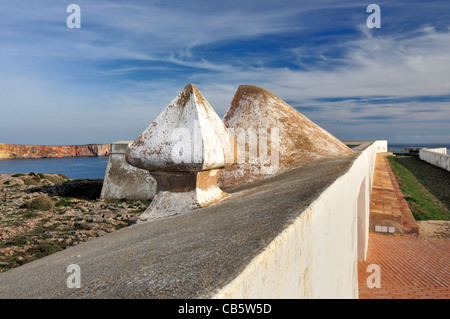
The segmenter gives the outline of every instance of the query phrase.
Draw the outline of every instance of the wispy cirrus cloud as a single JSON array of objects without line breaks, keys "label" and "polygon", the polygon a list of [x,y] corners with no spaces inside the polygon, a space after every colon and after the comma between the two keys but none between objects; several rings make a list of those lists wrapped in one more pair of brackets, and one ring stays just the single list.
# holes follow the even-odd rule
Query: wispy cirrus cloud
[{"label": "wispy cirrus cloud", "polygon": [[[239,84],[251,84],[261,86],[273,92],[342,139],[392,138],[399,139],[419,135],[426,139],[439,136],[449,142],[449,129],[444,122],[449,121],[450,63],[450,12],[450,5],[443,1],[381,3],[383,28],[370,30],[365,26],[366,6],[359,1],[348,1],[331,4],[327,1],[298,2],[294,1],[233,1],[221,2],[193,1],[189,3],[181,1],[131,1],[124,3],[103,0],[94,2],[78,1],[82,11],[82,29],[70,30],[65,25],[67,1],[4,1],[0,15],[0,69],[0,110],[4,116],[0,120],[0,138],[2,142],[16,143],[65,144],[135,138],[187,83],[194,82],[221,116],[225,112]],[[18,119],[27,123],[26,128],[11,124]],[[396,134],[396,128],[409,133]],[[63,133],[54,135],[55,128]]]}]

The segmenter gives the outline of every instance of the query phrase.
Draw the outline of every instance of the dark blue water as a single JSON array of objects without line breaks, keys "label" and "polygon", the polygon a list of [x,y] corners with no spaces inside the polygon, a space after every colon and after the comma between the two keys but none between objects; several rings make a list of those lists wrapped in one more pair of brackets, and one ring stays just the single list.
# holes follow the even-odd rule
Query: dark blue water
[{"label": "dark blue water", "polygon": [[108,157],[75,157],[73,158],[56,158],[34,159],[24,159],[4,160],[0,160],[0,174],[30,173],[31,172],[47,174],[52,173],[56,174],[61,173],[72,179],[79,178],[104,178],[105,173],[108,160]]},{"label": "dark blue water", "polygon": [[450,144],[446,143],[389,143],[388,141],[388,152],[396,153],[398,154],[405,153],[405,154],[410,152],[404,149],[413,147],[422,148],[426,147],[427,148],[437,148],[446,147],[447,149],[447,154],[449,154]]},{"label": "dark blue water", "polygon": [[[104,178],[105,173],[108,160],[108,157],[73,157],[75,158],[33,159],[7,160],[0,160],[0,174],[30,173],[31,172],[48,174],[53,173],[57,174],[61,173],[72,179],[79,178]],[[404,149],[407,147],[426,147],[430,148],[441,147],[447,147],[447,154],[449,154],[450,144],[442,143],[388,143],[388,151],[395,153],[409,153]]]}]

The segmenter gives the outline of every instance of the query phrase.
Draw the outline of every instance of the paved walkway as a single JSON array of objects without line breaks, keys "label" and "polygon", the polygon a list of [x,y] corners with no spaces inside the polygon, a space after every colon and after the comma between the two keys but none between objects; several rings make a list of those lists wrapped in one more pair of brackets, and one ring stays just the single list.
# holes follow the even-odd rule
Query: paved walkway
[{"label": "paved walkway", "polygon": [[389,220],[393,220],[393,218],[397,217],[399,221],[399,227],[403,227],[403,230],[398,229],[403,233],[417,233],[418,227],[406,201],[404,198],[397,181],[391,169],[386,157],[392,153],[378,153],[376,157],[374,176],[370,207],[370,213],[380,215],[376,218],[381,221],[383,217]]},{"label": "paved walkway", "polygon": [[[449,256],[450,248],[450,239],[422,239],[412,236],[393,235],[370,233],[368,255],[366,261],[358,263],[359,279],[359,298],[364,299],[394,299],[398,298],[405,299],[450,299],[450,260]],[[380,288],[367,288],[367,279],[374,271],[367,272],[367,267],[372,264],[380,266]]]},{"label": "paved walkway", "polygon": [[[407,235],[370,233],[367,260],[358,262],[359,282],[359,298],[364,299],[445,299],[450,299],[450,267],[449,263],[450,239],[423,239]],[[370,209],[372,214],[401,215],[403,227],[417,227],[414,219],[400,190],[386,158],[387,153],[377,154]],[[368,266],[372,264],[378,265],[380,270],[380,288],[368,288],[367,279],[373,274],[373,270],[368,272]]]}]

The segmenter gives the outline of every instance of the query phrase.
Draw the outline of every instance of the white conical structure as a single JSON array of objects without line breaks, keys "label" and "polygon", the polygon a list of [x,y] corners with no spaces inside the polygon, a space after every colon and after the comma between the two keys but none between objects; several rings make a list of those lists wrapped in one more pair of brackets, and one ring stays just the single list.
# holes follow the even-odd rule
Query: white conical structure
[{"label": "white conical structure", "polygon": [[217,180],[221,168],[237,163],[239,153],[236,142],[221,120],[204,97],[194,85],[189,84],[184,89],[133,143],[129,147],[126,154],[126,161],[136,167],[148,170],[157,180],[158,190],[150,206],[142,216],[140,220],[145,220],[188,212],[193,209],[207,206],[228,196],[217,187]]}]

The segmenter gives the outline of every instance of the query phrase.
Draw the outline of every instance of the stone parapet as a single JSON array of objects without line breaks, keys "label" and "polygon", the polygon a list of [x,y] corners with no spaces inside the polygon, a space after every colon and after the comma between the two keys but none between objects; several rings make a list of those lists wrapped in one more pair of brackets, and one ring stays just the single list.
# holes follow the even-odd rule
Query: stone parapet
[{"label": "stone parapet", "polygon": [[108,199],[118,199],[139,200],[143,200],[147,201],[153,198],[156,192],[156,181],[147,170],[140,169],[130,165],[125,160],[125,153],[132,141],[119,141],[111,144],[111,151],[106,170],[101,194],[101,198]]}]

